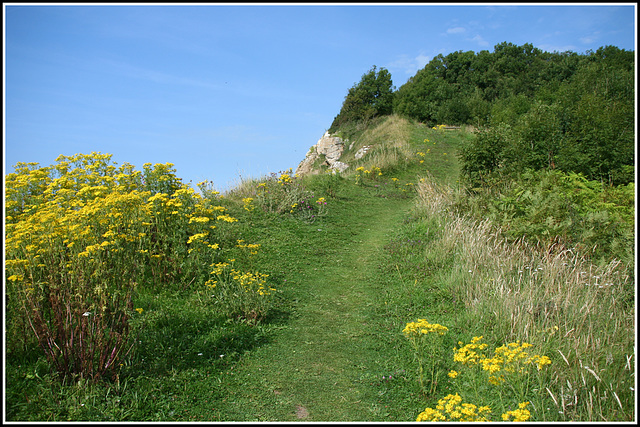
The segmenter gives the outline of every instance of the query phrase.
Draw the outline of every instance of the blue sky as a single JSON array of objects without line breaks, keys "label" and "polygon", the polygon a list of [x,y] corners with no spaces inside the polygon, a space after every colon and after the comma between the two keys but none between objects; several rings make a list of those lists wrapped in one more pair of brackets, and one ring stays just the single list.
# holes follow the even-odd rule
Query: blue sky
[{"label": "blue sky", "polygon": [[541,50],[584,52],[608,45],[635,51],[635,3],[569,4],[404,4],[251,4],[65,5],[4,3],[4,144],[5,174],[12,172],[16,162],[38,162],[43,167],[54,163],[57,156],[95,151],[112,154],[116,164],[131,163],[141,170],[144,163],[173,163],[184,183],[211,180],[219,191],[230,188],[243,179],[295,168],[330,125],[340,109],[346,93],[373,66],[388,68],[398,88],[435,56],[456,51],[492,51],[495,45],[505,41],[519,45],[530,43]]}]

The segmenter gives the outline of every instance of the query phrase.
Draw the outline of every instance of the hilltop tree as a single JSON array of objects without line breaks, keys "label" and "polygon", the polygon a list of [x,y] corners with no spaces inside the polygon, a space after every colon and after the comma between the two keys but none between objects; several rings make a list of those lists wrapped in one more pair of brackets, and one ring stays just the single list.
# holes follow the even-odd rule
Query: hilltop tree
[{"label": "hilltop tree", "polygon": [[377,69],[374,65],[371,70],[362,76],[361,81],[349,89],[339,113],[335,118],[328,132],[334,132],[342,126],[351,123],[365,122],[377,116],[387,115],[392,114],[394,89],[389,71],[384,68]]}]

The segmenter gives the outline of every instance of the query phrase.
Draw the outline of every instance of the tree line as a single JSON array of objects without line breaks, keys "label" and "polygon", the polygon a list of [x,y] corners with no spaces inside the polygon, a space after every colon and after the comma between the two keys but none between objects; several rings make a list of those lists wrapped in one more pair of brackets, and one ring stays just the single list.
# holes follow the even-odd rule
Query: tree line
[{"label": "tree line", "polygon": [[395,114],[426,124],[472,125],[478,128],[477,137],[460,149],[464,176],[473,182],[482,182],[485,177],[497,171],[503,172],[548,169],[582,174],[588,179],[603,181],[613,185],[625,184],[634,181],[635,101],[635,53],[609,45],[581,54],[569,51],[549,53],[527,43],[521,46],[504,42],[495,46],[493,52],[456,51],[446,55],[439,54],[400,87],[394,88],[389,70],[374,66],[348,91],[340,111],[329,129],[329,133],[364,125],[374,117]]}]

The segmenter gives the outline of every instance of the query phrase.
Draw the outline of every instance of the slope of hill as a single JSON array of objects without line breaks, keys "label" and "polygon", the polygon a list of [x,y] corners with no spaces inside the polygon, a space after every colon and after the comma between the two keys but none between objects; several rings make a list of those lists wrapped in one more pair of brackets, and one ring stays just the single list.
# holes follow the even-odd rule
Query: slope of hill
[{"label": "slope of hill", "polygon": [[[459,183],[460,163],[456,153],[475,136],[463,130],[447,131],[387,116],[349,138],[353,146],[342,155],[351,156],[364,145],[372,148],[360,159],[345,157],[351,166],[343,172],[295,177],[285,173],[243,183],[224,197],[204,187],[201,199],[180,188],[171,197],[160,192],[151,198],[163,221],[183,221],[184,229],[167,228],[172,240],[151,227],[153,242],[165,242],[166,257],[151,258],[157,264],[141,275],[131,302],[131,353],[122,358],[113,380],[59,379],[20,316],[19,305],[12,304],[8,318],[7,387],[7,421],[409,421],[419,419],[506,419],[541,421],[629,421],[635,419],[634,292],[628,266],[614,259],[595,266],[573,248],[506,237],[496,221],[472,219],[461,201],[475,197]],[[155,179],[166,184],[170,171],[157,167]],[[197,211],[181,220],[172,212],[181,213],[189,205]],[[91,186],[95,198],[108,188]],[[15,273],[7,283],[19,284],[22,279]],[[94,319],[78,313],[82,323]],[[214,234],[207,225],[216,220]]]}]

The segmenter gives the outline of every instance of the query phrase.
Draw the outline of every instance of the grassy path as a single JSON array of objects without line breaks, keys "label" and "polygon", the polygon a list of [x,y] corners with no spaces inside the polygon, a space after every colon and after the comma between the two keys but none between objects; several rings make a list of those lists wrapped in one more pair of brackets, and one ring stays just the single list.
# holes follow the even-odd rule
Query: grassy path
[{"label": "grassy path", "polygon": [[244,357],[231,374],[224,377],[222,387],[236,392],[222,399],[220,420],[290,421],[295,420],[320,421],[366,421],[385,418],[385,410],[366,379],[383,368],[377,365],[385,363],[378,350],[379,340],[370,323],[378,292],[369,279],[375,271],[378,251],[410,205],[410,199],[389,199],[370,195],[348,200],[339,200],[333,203],[330,219],[299,230],[285,237],[280,229],[274,230],[273,248],[264,247],[265,252],[278,252],[288,269],[288,287],[292,287],[295,301],[292,318],[269,345],[262,346]]},{"label": "grassy path", "polygon": [[[121,382],[64,386],[50,372],[40,351],[34,348],[14,354],[6,369],[8,381],[7,419],[37,421],[339,421],[411,421],[426,406],[417,383],[412,351],[401,332],[405,324],[429,310],[439,310],[445,302],[441,297],[433,308],[422,299],[414,303],[414,277],[402,271],[402,263],[391,258],[392,249],[407,243],[400,230],[413,224],[407,215],[414,201],[402,190],[427,170],[444,182],[457,177],[452,146],[423,126],[411,136],[416,152],[430,152],[423,165],[415,161],[410,167],[386,171],[384,180],[357,187],[351,178],[334,181],[310,180],[304,184],[317,195],[327,196],[329,215],[311,225],[290,216],[245,211],[236,237],[262,245],[256,256],[249,259],[246,268],[269,274],[269,283],[280,291],[271,317],[255,327],[219,314],[205,293],[184,289],[158,289],[153,283],[141,288],[134,304],[144,310],[136,317],[134,353],[121,370]],[[392,184],[391,177],[399,178],[401,184]]]}]

